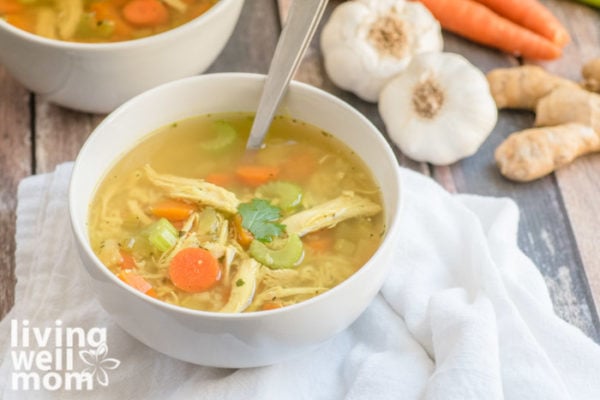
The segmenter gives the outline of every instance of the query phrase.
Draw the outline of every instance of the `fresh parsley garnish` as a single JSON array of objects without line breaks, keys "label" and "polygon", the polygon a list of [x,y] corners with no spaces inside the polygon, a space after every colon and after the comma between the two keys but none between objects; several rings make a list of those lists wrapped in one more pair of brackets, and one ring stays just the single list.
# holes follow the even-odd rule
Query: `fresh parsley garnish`
[{"label": "fresh parsley garnish", "polygon": [[239,278],[236,282],[236,287],[240,287],[244,285],[245,283],[245,281],[243,279]]},{"label": "fresh parsley garnish", "polygon": [[271,242],[273,238],[279,236],[284,232],[285,226],[275,221],[280,220],[281,211],[278,207],[271,205],[267,200],[254,198],[250,203],[243,203],[238,206],[238,210],[242,218],[242,226],[253,234],[254,238],[262,242]]}]

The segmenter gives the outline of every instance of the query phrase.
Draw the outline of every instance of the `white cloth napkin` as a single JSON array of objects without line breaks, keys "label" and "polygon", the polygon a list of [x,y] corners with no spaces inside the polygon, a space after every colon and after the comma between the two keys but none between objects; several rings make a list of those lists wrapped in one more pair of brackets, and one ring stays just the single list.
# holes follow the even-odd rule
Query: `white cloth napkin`
[{"label": "white cloth napkin", "polygon": [[[401,237],[397,245],[397,254],[387,282],[365,313],[348,329],[327,342],[317,350],[285,363],[269,367],[235,370],[200,367],[175,360],[153,351],[130,337],[114,324],[91,294],[71,238],[67,207],[67,190],[72,164],[64,164],[53,173],[26,178],[19,188],[16,264],[17,282],[15,307],[0,324],[0,393],[6,399],[53,398],[122,399],[423,399],[600,400],[600,347],[578,330],[555,316],[542,276],[533,264],[516,246],[518,210],[511,200],[449,194],[430,179],[407,170],[402,171],[404,198]],[[14,392],[11,388],[12,366],[10,332],[12,319],[19,321],[28,320],[30,327],[55,326],[55,320],[60,319],[64,326],[107,327],[108,354],[121,362],[118,368],[107,371],[108,383],[84,394],[60,388],[56,391]]]}]

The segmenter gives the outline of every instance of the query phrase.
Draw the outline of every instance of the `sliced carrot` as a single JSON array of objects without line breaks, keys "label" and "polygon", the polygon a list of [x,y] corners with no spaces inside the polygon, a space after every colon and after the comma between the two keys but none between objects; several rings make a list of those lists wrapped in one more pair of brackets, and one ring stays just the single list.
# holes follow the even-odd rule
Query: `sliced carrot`
[{"label": "sliced carrot", "polygon": [[270,166],[248,165],[241,165],[236,170],[236,176],[245,184],[250,186],[255,187],[259,186],[269,181],[274,179],[278,176],[280,171],[279,168]]},{"label": "sliced carrot", "polygon": [[298,151],[290,155],[282,165],[282,169],[281,178],[294,181],[303,181],[309,178],[315,172],[318,165],[318,161],[314,154],[307,152],[302,152]]},{"label": "sliced carrot", "polygon": [[555,59],[561,56],[563,50],[550,40],[527,29],[497,14],[482,4],[474,0],[420,0],[440,23],[446,29],[473,41],[511,53],[534,59]]},{"label": "sliced carrot", "polygon": [[190,7],[189,14],[192,18],[194,18],[201,15],[211,8],[212,5],[208,2],[202,2],[199,4],[193,5]]},{"label": "sliced carrot", "polygon": [[131,254],[123,250],[120,250],[121,261],[120,264],[122,270],[131,270],[137,268],[137,266],[133,257]]},{"label": "sliced carrot", "polygon": [[282,305],[278,303],[272,302],[267,302],[263,304],[261,308],[263,311],[272,310],[282,308]]},{"label": "sliced carrot", "polygon": [[213,184],[224,187],[231,185],[233,182],[235,177],[230,173],[222,172],[224,173],[212,173],[208,175],[205,177],[205,181],[206,181]]},{"label": "sliced carrot", "polygon": [[96,19],[100,21],[105,20],[112,21],[115,25],[115,32],[114,30],[115,39],[131,39],[133,32],[133,28],[128,23],[124,21],[120,14],[114,5],[107,1],[95,1],[90,4],[89,8],[91,12],[94,12]]},{"label": "sliced carrot", "polygon": [[240,214],[236,214],[233,219],[235,231],[236,239],[241,246],[246,249],[249,247],[254,238],[251,232],[244,228],[242,224],[242,218]]},{"label": "sliced carrot", "polygon": [[191,293],[203,291],[209,289],[217,283],[220,278],[221,273],[217,259],[207,250],[200,248],[185,248],[177,253],[173,258],[169,267],[169,275],[172,282],[178,289]]},{"label": "sliced carrot", "polygon": [[166,200],[155,204],[150,207],[150,211],[156,216],[160,218],[165,218],[171,221],[181,221],[185,220],[191,216],[196,209],[196,207],[190,204],[181,201],[171,200]]},{"label": "sliced carrot", "polygon": [[165,5],[158,0],[131,0],[123,7],[122,12],[124,18],[130,23],[137,26],[150,27],[161,25],[167,23],[169,19],[169,14]]},{"label": "sliced carrot", "polygon": [[329,230],[322,230],[309,234],[303,237],[303,243],[309,248],[316,252],[322,253],[331,250],[333,247],[334,242],[332,232]]},{"label": "sliced carrot", "polygon": [[128,270],[124,271],[121,271],[118,275],[119,278],[130,286],[139,291],[152,297],[156,297],[156,293],[153,288],[151,284],[148,282],[141,276],[135,272]]},{"label": "sliced carrot", "polygon": [[5,20],[10,24],[20,29],[30,32],[34,33],[34,20],[29,16],[31,15],[26,15],[22,13],[17,13],[15,14],[9,14],[5,15]]},{"label": "sliced carrot", "polygon": [[0,14],[6,14],[15,13],[21,11],[23,8],[23,6],[19,1],[15,0],[0,0]]}]

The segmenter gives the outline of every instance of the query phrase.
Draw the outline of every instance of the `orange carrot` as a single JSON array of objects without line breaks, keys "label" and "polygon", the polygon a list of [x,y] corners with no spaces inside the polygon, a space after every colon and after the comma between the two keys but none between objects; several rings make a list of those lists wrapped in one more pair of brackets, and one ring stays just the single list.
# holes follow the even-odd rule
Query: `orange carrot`
[{"label": "orange carrot", "polygon": [[268,166],[248,165],[241,165],[236,170],[236,176],[244,183],[250,186],[256,187],[276,178],[279,173],[279,168],[275,167]]},{"label": "orange carrot", "polygon": [[23,8],[22,4],[16,0],[0,0],[0,14],[6,14],[15,13],[21,11]]},{"label": "orange carrot", "polygon": [[267,302],[263,304],[261,308],[263,311],[272,310],[282,308],[282,305],[274,302]]},{"label": "orange carrot", "polygon": [[249,247],[254,238],[251,232],[245,229],[242,224],[242,218],[240,214],[236,214],[233,219],[235,231],[236,239],[241,246],[246,249]]},{"label": "orange carrot", "polygon": [[556,17],[542,4],[537,0],[475,0],[498,14],[548,39],[557,45],[562,47],[570,41],[569,33]]},{"label": "orange carrot", "polygon": [[150,296],[155,297],[157,296],[151,284],[145,280],[142,276],[132,271],[126,270],[128,271],[121,271],[118,275],[119,278],[130,286],[139,291]]},{"label": "orange carrot", "polygon": [[204,2],[199,4],[193,5],[190,8],[189,14],[194,18],[206,12],[212,6],[209,2]]},{"label": "orange carrot", "polygon": [[154,205],[150,207],[150,211],[156,216],[160,218],[165,218],[171,221],[182,221],[187,219],[196,209],[193,205],[179,201],[171,200],[165,200]]},{"label": "orange carrot", "polygon": [[114,5],[106,1],[95,1],[90,4],[89,8],[94,14],[98,21],[106,20],[111,21],[115,24],[115,39],[130,39],[133,32],[132,27],[126,22],[122,18]]},{"label": "orange carrot", "polygon": [[332,234],[330,230],[322,230],[306,235],[303,239],[303,243],[309,248],[316,252],[321,253],[330,250],[333,246],[334,242]]},{"label": "orange carrot", "polygon": [[211,173],[205,177],[205,181],[206,181],[213,184],[224,187],[229,186],[234,180],[234,176],[230,173]]},{"label": "orange carrot", "polygon": [[20,29],[30,32],[34,33],[34,20],[30,14],[16,13],[14,14],[6,14],[5,17],[6,22]]},{"label": "orange carrot", "polygon": [[289,155],[282,165],[282,169],[281,178],[294,181],[300,181],[308,179],[315,171],[318,165],[318,162],[314,154],[305,151],[301,152],[295,152]]},{"label": "orange carrot", "polygon": [[528,58],[539,59],[554,59],[561,56],[561,48],[549,40],[518,25],[498,15],[483,5],[473,0],[420,0],[431,12],[444,28],[469,39],[473,41]]},{"label": "orange carrot", "polygon": [[167,23],[169,18],[168,10],[164,4],[158,0],[131,0],[122,8],[122,14],[127,21],[137,26],[150,27]]},{"label": "orange carrot", "polygon": [[215,285],[220,278],[221,272],[217,260],[211,253],[204,249],[200,248],[185,248],[177,253],[173,258],[169,267],[169,275],[172,282],[176,287],[186,292],[192,293],[206,290]]},{"label": "orange carrot", "polygon": [[122,270],[129,270],[137,268],[137,266],[133,257],[130,253],[120,250],[121,261],[120,264]]}]

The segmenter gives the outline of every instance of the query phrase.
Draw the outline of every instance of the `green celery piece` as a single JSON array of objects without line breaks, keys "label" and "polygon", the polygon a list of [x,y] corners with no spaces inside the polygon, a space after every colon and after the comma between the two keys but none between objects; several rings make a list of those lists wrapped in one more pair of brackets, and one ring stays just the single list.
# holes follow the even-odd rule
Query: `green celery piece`
[{"label": "green celery piece", "polygon": [[169,221],[164,218],[162,218],[151,225],[146,232],[148,240],[153,247],[162,252],[164,252],[168,250],[176,244],[178,237],[178,231]]},{"label": "green celery piece", "polygon": [[224,121],[216,121],[212,124],[212,128],[214,132],[214,135],[211,139],[201,142],[200,147],[204,150],[215,151],[219,151],[224,149],[230,146],[234,142],[238,135],[234,127],[230,124]]},{"label": "green celery piece", "polygon": [[290,211],[300,205],[302,198],[302,189],[297,185],[289,182],[281,181],[272,181],[274,182],[269,182],[261,186],[257,189],[257,193],[262,197],[273,200],[275,204],[285,211]]},{"label": "green celery piece", "polygon": [[261,242],[257,240],[253,240],[249,248],[250,255],[262,264],[272,269],[279,269],[292,268],[302,259],[303,251],[303,245],[301,240],[298,235],[294,234],[289,236],[285,244],[279,249],[271,249]]}]

